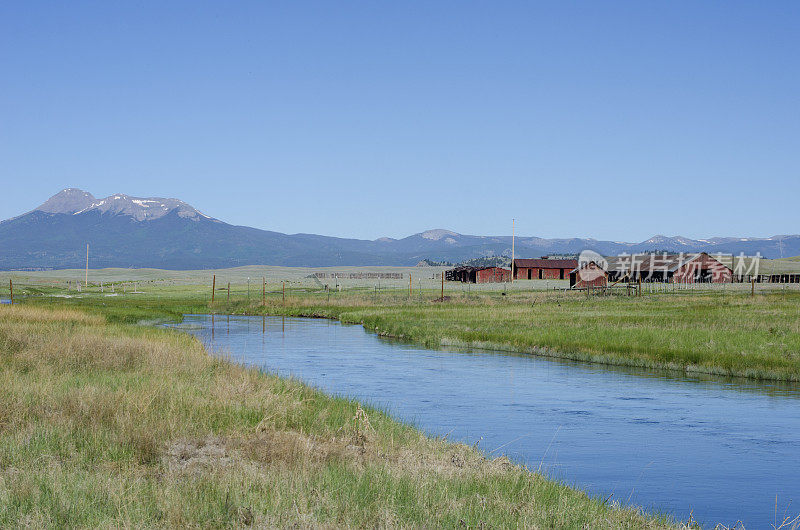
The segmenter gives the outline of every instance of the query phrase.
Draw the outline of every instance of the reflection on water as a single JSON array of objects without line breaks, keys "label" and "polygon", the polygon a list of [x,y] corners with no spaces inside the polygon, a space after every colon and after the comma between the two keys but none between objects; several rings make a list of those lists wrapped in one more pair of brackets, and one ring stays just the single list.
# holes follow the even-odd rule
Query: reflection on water
[{"label": "reflection on water", "polygon": [[448,435],[450,439],[475,443],[493,455],[504,454],[521,463],[602,496],[672,513],[682,520],[692,511],[700,522],[732,524],[740,519],[755,529],[773,524],[777,494],[778,515],[800,511],[800,386],[708,377],[689,377],[512,354],[478,351],[435,351],[380,338],[357,327],[326,320],[271,317],[186,316],[185,318],[185,329],[201,338],[212,350],[237,361],[283,375],[292,375],[325,391],[346,396],[389,410],[394,416],[413,423],[429,434]]}]

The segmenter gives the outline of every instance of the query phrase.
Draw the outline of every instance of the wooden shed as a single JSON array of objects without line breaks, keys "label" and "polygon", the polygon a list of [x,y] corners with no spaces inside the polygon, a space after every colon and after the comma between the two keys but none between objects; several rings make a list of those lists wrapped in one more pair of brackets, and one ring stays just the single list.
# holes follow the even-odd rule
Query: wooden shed
[{"label": "wooden shed", "polygon": [[500,267],[492,266],[482,267],[462,266],[449,270],[445,272],[445,279],[449,281],[459,281],[465,283],[499,283],[511,281],[511,270]]}]

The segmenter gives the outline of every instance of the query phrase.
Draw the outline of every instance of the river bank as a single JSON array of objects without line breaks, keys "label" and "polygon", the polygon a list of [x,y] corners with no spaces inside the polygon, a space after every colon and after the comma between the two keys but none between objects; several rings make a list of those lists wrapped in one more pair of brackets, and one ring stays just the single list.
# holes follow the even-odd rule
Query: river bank
[{"label": "river bank", "polygon": [[794,451],[800,442],[800,385],[708,376],[690,376],[626,367],[607,366],[520,354],[457,348],[430,349],[409,342],[381,337],[359,325],[343,324],[332,319],[202,314],[185,316],[182,323],[171,325],[197,336],[209,351],[235,362],[299,380],[332,395],[345,396],[375,406],[433,436],[476,446],[489,455],[502,456],[595,495],[671,514],[680,521],[692,515],[708,528],[735,526],[737,520],[757,529],[774,523],[774,509],[796,516],[792,501],[800,495],[796,478],[800,472]]},{"label": "river bank", "polygon": [[357,323],[381,335],[409,341],[432,348],[456,347],[525,353],[592,363],[751,379],[800,382],[800,293],[772,293],[751,297],[745,294],[714,294],[652,295],[641,298],[619,297],[590,298],[544,293],[529,296],[530,300],[494,300],[489,297],[423,305],[387,304],[379,300],[369,303],[369,299],[322,303],[310,297],[293,297],[284,304],[271,303],[263,307],[238,301],[217,304],[221,312],[331,318],[347,323]]},{"label": "river bank", "polygon": [[664,528],[676,525],[666,518],[643,516],[634,509],[618,507],[509,463],[505,458],[489,459],[473,448],[423,436],[419,431],[397,422],[377,409],[363,409],[353,401],[329,397],[296,381],[267,375],[210,356],[196,339],[178,332],[109,322],[104,316],[75,311],[13,306],[0,309],[0,350],[3,356],[0,449],[2,471],[0,523],[4,526],[288,526],[439,526]]}]

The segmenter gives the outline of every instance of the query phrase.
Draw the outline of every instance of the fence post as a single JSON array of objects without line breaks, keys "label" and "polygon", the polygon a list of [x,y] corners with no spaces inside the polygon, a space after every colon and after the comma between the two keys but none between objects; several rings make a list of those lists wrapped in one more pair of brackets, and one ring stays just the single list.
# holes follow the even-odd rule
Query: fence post
[{"label": "fence post", "polygon": [[753,279],[751,279],[751,297],[754,297],[754,288],[755,280]]},{"label": "fence post", "polygon": [[441,273],[441,300],[443,303],[444,299],[444,283],[445,273],[443,270]]},{"label": "fence post", "polygon": [[262,306],[265,306],[265,277],[262,277]]},{"label": "fence post", "polygon": [[9,279],[10,298],[10,304],[13,305],[13,283],[11,279]]},{"label": "fence post", "polygon": [[282,300],[284,306],[285,304],[285,279],[282,283]]},{"label": "fence post", "polygon": [[212,280],[212,292],[211,303],[213,304],[215,300],[215,275],[213,275]]},{"label": "fence post", "polygon": [[228,282],[227,285],[227,301],[231,300],[230,299],[230,282]]}]

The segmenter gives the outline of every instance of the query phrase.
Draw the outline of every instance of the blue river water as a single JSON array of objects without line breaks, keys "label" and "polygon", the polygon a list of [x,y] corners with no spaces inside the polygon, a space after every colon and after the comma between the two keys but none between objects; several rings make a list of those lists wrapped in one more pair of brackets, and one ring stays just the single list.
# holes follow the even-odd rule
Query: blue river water
[{"label": "blue river water", "polygon": [[359,327],[326,320],[294,318],[190,315],[177,327],[198,336],[211,351],[265,371],[297,378],[328,393],[350,397],[385,410],[430,434],[474,444],[493,456],[503,455],[594,494],[687,519],[691,515],[705,526],[743,522],[750,528],[767,528],[785,515],[800,514],[800,386],[715,378],[695,378],[489,351],[436,351],[381,338]]}]

